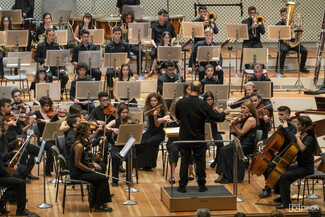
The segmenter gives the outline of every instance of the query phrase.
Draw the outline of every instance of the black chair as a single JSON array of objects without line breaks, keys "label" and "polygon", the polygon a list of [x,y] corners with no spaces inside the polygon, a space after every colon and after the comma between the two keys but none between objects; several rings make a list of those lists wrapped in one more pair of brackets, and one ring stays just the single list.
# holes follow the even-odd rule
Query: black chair
[{"label": "black chair", "polygon": [[[59,170],[61,174],[61,178],[62,180],[62,176],[66,176],[63,183],[64,185],[63,202],[62,200],[63,215],[64,213],[65,208],[66,192],[67,186],[71,186],[80,185],[81,190],[81,194],[82,202],[83,202],[84,191],[83,190],[83,185],[85,185],[87,186],[88,198],[89,208],[90,212],[92,212],[91,208],[92,208],[90,199],[89,194],[90,196],[90,189],[91,183],[81,180],[71,179],[69,175],[68,177],[69,172],[67,164],[65,159],[63,155],[61,153],[58,157],[59,161],[60,170]],[[57,195],[59,186],[58,184],[57,191]]]}]

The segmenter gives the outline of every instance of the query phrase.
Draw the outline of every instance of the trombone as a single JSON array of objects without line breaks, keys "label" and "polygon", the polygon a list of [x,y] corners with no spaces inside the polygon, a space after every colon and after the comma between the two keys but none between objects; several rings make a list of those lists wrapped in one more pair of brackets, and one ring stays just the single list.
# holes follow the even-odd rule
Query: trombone
[{"label": "trombone", "polygon": [[255,16],[254,20],[254,24],[257,24],[257,27],[253,29],[253,32],[255,38],[256,36],[256,28],[259,26],[264,24],[265,20],[266,19],[262,16],[259,15]]},{"label": "trombone", "polygon": [[212,12],[209,12],[207,16],[205,17],[205,21],[208,21],[209,23],[209,27],[211,27],[211,24],[213,21],[214,23],[217,17],[216,13]]}]

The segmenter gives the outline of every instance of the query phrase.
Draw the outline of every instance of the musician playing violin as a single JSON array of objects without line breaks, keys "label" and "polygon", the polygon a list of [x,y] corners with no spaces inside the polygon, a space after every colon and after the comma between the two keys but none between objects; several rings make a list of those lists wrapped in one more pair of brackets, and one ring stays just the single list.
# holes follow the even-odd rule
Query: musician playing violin
[{"label": "musician playing violin", "polygon": [[[230,122],[230,127],[234,130],[238,137],[241,143],[242,148],[245,156],[253,153],[256,148],[256,144],[255,137],[257,127],[259,122],[255,108],[253,104],[250,100],[245,100],[247,101],[242,102],[241,107],[242,115],[236,119]],[[233,153],[234,145],[228,145],[221,148],[218,160],[216,172],[219,174],[219,178],[214,181],[217,183],[222,183],[227,184],[225,183],[233,182]],[[245,162],[240,160],[238,162],[238,181],[242,181],[244,177],[245,171]],[[239,128],[235,125],[241,122],[241,127]]]},{"label": "musician playing violin", "polygon": [[[289,122],[290,115],[291,111],[289,107],[285,106],[281,106],[277,109],[278,111],[278,115],[280,123],[280,124],[284,129],[283,131],[285,140],[283,146],[279,149],[278,153],[282,153],[285,148],[293,141],[294,141],[297,130],[295,126]],[[261,198],[266,198],[271,196],[271,190],[272,189],[267,186],[265,186],[262,193],[258,196]],[[268,168],[264,174],[265,178],[266,179],[267,179],[269,174],[272,170],[273,167],[269,163]],[[263,145],[263,141],[259,141],[257,144],[258,147],[262,145]]]},{"label": "musician playing violin", "polygon": [[[95,206],[95,212],[113,212],[112,208],[107,207],[106,203],[111,202],[111,196],[109,187],[108,180],[105,175],[95,173],[95,171],[101,171],[102,167],[99,165],[91,161],[92,156],[91,151],[91,145],[88,139],[91,133],[90,125],[87,123],[80,123],[76,128],[75,141],[72,147],[70,157],[70,175],[72,179],[84,180],[92,184],[93,188],[93,197],[90,202]],[[86,157],[88,153],[88,163]],[[88,150],[86,154],[86,149]]]},{"label": "musician playing violin", "polygon": [[[15,102],[11,104],[13,110],[18,114],[26,117],[27,118],[19,118],[17,122],[19,122],[21,126],[22,131],[22,135],[21,135],[25,140],[27,136],[26,134],[27,130],[32,127],[33,124],[35,119],[34,116],[31,116],[31,107],[27,104],[23,102],[22,97],[22,90],[15,88],[14,88],[11,93],[14,101]],[[35,176],[32,175],[31,172],[35,164],[35,158],[38,154],[40,149],[39,146],[33,145],[29,143],[28,143],[26,147],[26,151],[23,153],[21,161],[22,164],[27,166],[29,171],[28,179],[38,180],[39,178]],[[29,154],[30,155],[28,160],[27,161],[28,155]]]},{"label": "musician playing violin", "polygon": [[[114,132],[114,142],[112,145],[111,149],[112,167],[112,176],[114,177],[118,177],[120,168],[119,168],[121,164],[120,159],[116,154],[117,153],[121,151],[124,146],[121,145],[117,146],[114,144],[117,138],[117,136],[119,132],[119,126],[122,124],[127,124],[130,120],[131,122],[129,115],[129,110],[128,106],[124,103],[120,103],[117,108],[118,116],[120,118],[111,121],[106,125],[106,129],[110,131]],[[112,186],[117,188],[118,184],[118,180],[114,179],[112,181]],[[127,172],[126,177],[128,177],[128,163],[126,163],[127,167],[126,172]]]},{"label": "musician playing violin", "polygon": [[262,136],[261,140],[263,140],[267,139],[268,135],[269,130],[270,132],[271,127],[270,116],[270,112],[267,107],[266,108],[264,104],[262,104],[262,99],[259,93],[255,92],[253,92],[250,97],[250,99],[252,102],[254,106],[257,111],[257,113],[259,120],[259,124],[257,128],[257,130],[262,130]]},{"label": "musician playing violin", "polygon": [[275,186],[275,193],[280,193],[281,197],[274,199],[275,202],[280,202],[282,203],[275,208],[280,209],[289,208],[289,204],[291,204],[290,195],[290,186],[295,180],[300,179],[306,176],[314,173],[314,151],[316,147],[317,140],[312,126],[312,122],[310,118],[306,116],[301,116],[296,119],[298,120],[297,124],[297,128],[298,132],[295,135],[295,139],[299,149],[296,160],[297,164],[290,166],[288,170],[281,175],[279,180]]}]

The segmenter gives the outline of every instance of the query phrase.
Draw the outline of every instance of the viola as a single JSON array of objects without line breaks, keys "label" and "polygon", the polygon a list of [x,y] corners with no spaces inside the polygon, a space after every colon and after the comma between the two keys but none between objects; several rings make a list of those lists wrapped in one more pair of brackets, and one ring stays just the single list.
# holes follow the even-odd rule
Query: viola
[{"label": "viola", "polygon": [[263,117],[266,116],[270,117],[270,113],[266,107],[261,103],[256,109],[257,109],[257,113],[259,118],[261,119],[265,118]]},{"label": "viola", "polygon": [[234,124],[236,125],[244,122],[250,117],[251,117],[252,114],[250,113],[246,113],[248,114],[244,114],[238,117],[234,120]]},{"label": "viola", "polygon": [[46,111],[46,113],[49,118],[53,118],[56,114],[57,115],[62,118],[66,117],[68,113],[67,111],[68,110],[63,108],[57,109],[57,108],[53,106],[47,113]]},{"label": "viola", "polygon": [[121,121],[121,124],[132,124],[139,123],[141,122],[137,119],[134,119],[134,120],[130,117],[128,116],[126,119]]},{"label": "viola", "polygon": [[105,115],[107,115],[111,116],[116,117],[116,108],[111,104],[109,104],[106,108],[105,107],[103,111]]},{"label": "viola", "polygon": [[5,116],[6,121],[8,122],[13,121],[17,121],[17,116],[19,120],[22,121],[27,121],[25,120],[30,118],[31,117],[24,115],[26,114],[21,114],[19,115],[12,112],[6,115]]},{"label": "viola", "polygon": [[92,157],[92,147],[91,143],[89,143],[86,148],[86,150],[88,157],[88,165],[92,170],[94,167],[94,165]]},{"label": "viola", "polygon": [[94,131],[99,127],[101,126],[99,125],[94,121],[87,121],[87,120],[83,118],[82,117],[81,122],[86,123],[88,123],[90,125],[90,129],[93,131]]},{"label": "viola", "polygon": [[98,150],[96,154],[96,161],[101,161],[103,154],[103,149],[104,139],[100,139],[98,147]]}]

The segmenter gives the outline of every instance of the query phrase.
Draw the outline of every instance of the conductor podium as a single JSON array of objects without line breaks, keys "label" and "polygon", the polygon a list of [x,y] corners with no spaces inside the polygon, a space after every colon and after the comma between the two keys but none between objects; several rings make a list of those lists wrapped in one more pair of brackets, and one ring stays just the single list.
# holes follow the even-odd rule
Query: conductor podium
[{"label": "conductor podium", "polygon": [[161,187],[161,200],[171,212],[184,211],[195,211],[200,208],[206,208],[210,210],[210,211],[215,210],[237,210],[237,205],[236,196],[231,193],[225,186],[221,185],[216,185],[212,186],[207,186],[208,190],[204,192],[198,192],[198,186],[186,186],[187,193],[183,193],[176,191],[176,187],[173,187],[173,195],[171,192],[171,187]]}]

